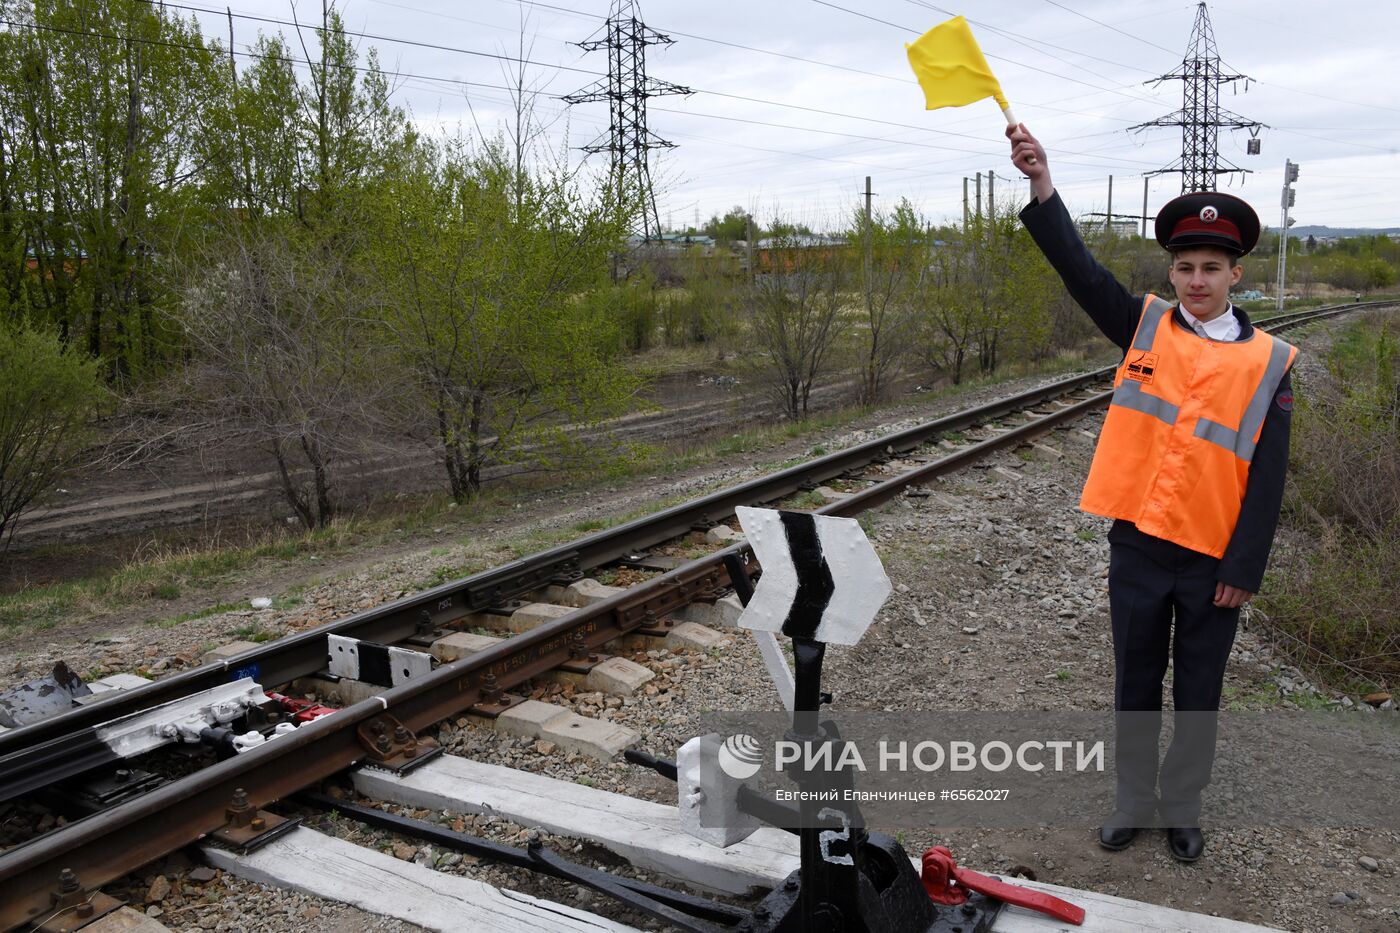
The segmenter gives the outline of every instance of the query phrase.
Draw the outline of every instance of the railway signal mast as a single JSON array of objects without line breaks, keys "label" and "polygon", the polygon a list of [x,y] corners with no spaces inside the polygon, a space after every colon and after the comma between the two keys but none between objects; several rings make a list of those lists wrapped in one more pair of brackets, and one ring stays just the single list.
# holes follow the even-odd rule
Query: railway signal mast
[{"label": "railway signal mast", "polygon": [[613,0],[602,38],[591,38],[577,44],[586,51],[608,50],[608,74],[606,78],[563,98],[570,104],[607,100],[610,105],[610,126],[606,136],[583,148],[589,153],[606,152],[611,154],[610,181],[618,208],[626,211],[632,198],[636,212],[640,215],[642,237],[648,241],[659,237],[661,232],[648,161],[648,153],[653,149],[672,148],[676,145],[648,130],[646,100],[651,97],[693,93],[690,88],[649,77],[646,72],[645,50],[648,45],[670,45],[675,40],[646,26],[642,19],[636,0]]},{"label": "railway signal mast", "polygon": [[1147,83],[1156,85],[1168,80],[1180,80],[1183,84],[1183,104],[1180,110],[1152,121],[1131,127],[1130,132],[1160,126],[1180,126],[1182,134],[1182,155],[1168,167],[1147,174],[1179,173],[1182,177],[1181,193],[1217,189],[1217,175],[1248,172],[1219,157],[1219,133],[1222,128],[1250,130],[1247,154],[1259,154],[1257,134],[1264,125],[1223,109],[1219,106],[1219,89],[1222,84],[1244,81],[1247,92],[1250,79],[1244,75],[1226,71],[1222,66],[1205,2],[1199,2],[1188,51],[1179,68]]},{"label": "railway signal mast", "polygon": [[1289,215],[1291,207],[1295,205],[1296,191],[1290,186],[1299,178],[1299,165],[1286,160],[1284,182],[1281,199],[1282,216],[1280,231],[1277,298],[1277,309],[1282,313],[1284,302],[1284,295],[1289,229],[1295,222]]}]

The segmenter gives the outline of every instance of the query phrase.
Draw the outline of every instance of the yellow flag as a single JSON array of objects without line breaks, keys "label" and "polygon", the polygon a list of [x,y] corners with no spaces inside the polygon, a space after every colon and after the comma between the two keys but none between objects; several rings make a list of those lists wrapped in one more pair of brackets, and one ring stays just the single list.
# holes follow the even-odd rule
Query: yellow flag
[{"label": "yellow flag", "polygon": [[964,18],[957,16],[931,29],[906,48],[910,63],[925,96],[927,110],[966,105],[988,97],[993,97],[1005,112],[1009,106],[998,81],[988,65]]}]

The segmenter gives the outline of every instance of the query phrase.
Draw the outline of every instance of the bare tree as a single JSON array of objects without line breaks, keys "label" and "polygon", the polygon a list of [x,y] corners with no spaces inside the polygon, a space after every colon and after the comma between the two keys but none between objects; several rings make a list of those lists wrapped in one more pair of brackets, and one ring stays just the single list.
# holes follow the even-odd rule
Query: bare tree
[{"label": "bare tree", "polygon": [[188,369],[191,409],[217,443],[246,443],[264,450],[276,466],[286,500],[306,528],[322,526],[333,517],[339,504],[335,476],[343,462],[374,450],[372,438],[385,436],[383,412],[400,387],[393,367],[382,365],[374,337],[379,301],[371,282],[356,269],[343,233],[335,239],[336,249],[291,225],[235,224],[224,235],[206,244],[184,291],[183,323],[199,361]]},{"label": "bare tree", "polygon": [[861,401],[868,406],[881,400],[910,350],[915,321],[913,300],[919,276],[925,271],[930,247],[931,225],[918,215],[910,203],[904,198],[892,213],[879,212],[867,220],[862,213],[857,218],[857,227],[864,252],[865,314],[863,322],[864,342]]},{"label": "bare tree", "polygon": [[761,359],[759,376],[777,393],[788,416],[796,420],[807,417],[812,387],[827,365],[831,353],[845,326],[842,315],[844,292],[853,283],[845,250],[818,243],[797,234],[773,238],[767,250],[769,269],[756,277],[749,306],[750,327]]}]

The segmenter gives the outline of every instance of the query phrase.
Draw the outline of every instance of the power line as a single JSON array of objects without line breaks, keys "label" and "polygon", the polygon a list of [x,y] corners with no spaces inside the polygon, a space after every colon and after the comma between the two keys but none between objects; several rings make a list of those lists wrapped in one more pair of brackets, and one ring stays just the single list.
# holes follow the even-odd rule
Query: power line
[{"label": "power line", "polygon": [[[516,90],[508,86],[469,81],[462,79],[420,75],[412,73],[340,63],[317,63],[306,59],[267,52],[240,51],[230,48],[229,53],[250,59],[281,62],[311,68],[320,65],[367,74],[433,81],[437,82],[507,91]],[[47,24],[21,22],[0,18],[0,23],[11,27],[63,34],[88,39],[106,39],[174,49],[214,56],[224,54],[218,46],[211,47],[199,46],[156,39],[103,32],[71,29]]]},{"label": "power line", "polygon": [[[836,63],[797,56],[775,50],[741,44],[722,39],[685,32],[673,29],[665,29],[669,34],[771,56],[892,81],[903,84],[916,84],[912,77],[900,77],[870,71]],[[552,10],[579,18],[602,19],[595,14],[584,13],[537,0],[499,0],[507,3],[512,2],[522,5]],[[1052,112],[1086,116],[1097,116],[1081,111],[1056,108],[1051,104],[1077,99],[1076,95],[1032,105]],[[1022,36],[1032,42],[1036,42],[1119,67],[1131,68],[1136,66],[1124,65],[1030,37]],[[425,11],[384,0],[371,0],[375,2],[454,19],[459,18],[431,11]],[[984,23],[986,27],[1008,35],[1019,35]],[[1145,99],[1124,94],[1130,100],[1140,101]],[[906,0],[916,4],[919,0]],[[1136,68],[1142,72],[1146,69]],[[1127,123],[1132,121],[1122,120]]]},{"label": "power line", "polygon": [[[1072,67],[1080,67],[1077,63],[1046,53],[1034,46],[1043,45],[1096,61],[1131,70],[1148,71],[1137,65],[1129,65],[1109,60],[1074,49],[1062,46],[996,26],[985,21],[976,20],[969,17],[966,21],[980,28],[986,29]],[[957,15],[952,11],[921,0],[905,0],[910,4],[951,17]],[[1103,75],[1095,75],[1109,81],[1113,79]]]},{"label": "power line", "polygon": [[[929,148],[978,156],[993,155],[982,151],[863,135],[789,124],[779,124],[763,121],[663,108],[654,108],[666,112],[776,128],[835,135],[855,140]],[[221,53],[219,49],[142,37],[130,37],[114,33],[69,29],[56,26],[0,19],[0,23],[16,28],[24,28],[75,36],[80,38],[128,41],[213,56]],[[338,63],[331,66],[360,73],[390,76],[400,79],[425,81],[456,86],[473,87],[510,93],[518,89],[510,86],[359,66]],[[252,60],[263,60],[312,67],[318,64],[306,59],[293,56],[233,49],[231,53]],[[744,148],[757,148],[701,136],[696,137],[722,144]],[[1065,165],[1084,165],[1064,160]],[[923,131],[919,126],[906,128]],[[798,156],[802,153],[785,153]]]},{"label": "power line", "polygon": [[1081,18],[1130,38],[1171,54],[1176,55],[1175,50],[1170,49],[1151,41],[1132,34],[1109,24],[1072,9],[1055,0],[1044,0],[1049,4]]},{"label": "power line", "polygon": [[[850,133],[835,130],[787,124],[692,111],[673,110],[659,107],[653,109],[663,112],[683,114],[717,120],[764,126],[773,128],[825,134],[884,143],[934,149],[984,157],[1001,157],[1004,153],[969,149],[905,140],[901,140]],[[1104,156],[1106,158],[1121,162],[1132,162],[1145,165],[1153,165],[1157,163],[1141,160],[1131,160],[1113,156]],[[1086,164],[1056,159],[1059,164],[1099,168],[1108,166]],[[1075,153],[1082,155],[1091,155],[1083,153]]]},{"label": "power line", "polygon": [[[915,83],[913,79],[875,72],[836,63],[807,58],[779,51],[746,45],[726,40],[684,32],[667,28],[662,31],[672,35],[796,61],[906,84]],[[595,14],[589,14],[534,0],[513,0],[522,5],[544,8],[581,17],[603,19]],[[375,0],[375,2],[385,2],[385,0]]]},{"label": "power line", "polygon": [[[1056,78],[1089,87],[1102,92],[1113,93],[1139,101],[1147,101],[1151,99],[1129,94],[1124,90],[1099,86],[1092,83],[1003,57],[984,52],[986,58],[1002,61]],[[824,0],[812,0],[812,2],[862,18],[918,35],[920,31],[909,26],[898,24]]]},{"label": "power line", "polygon": [[[399,44],[439,51],[444,51],[514,63],[581,73],[596,77],[606,77],[606,73],[566,65],[550,64],[507,55],[433,43],[417,40],[392,37],[341,29],[342,34],[370,40]],[[234,13],[158,0],[141,0],[151,6],[172,8],[218,16],[230,15],[238,19],[275,25],[291,27],[298,30],[305,29],[320,31],[322,27],[246,13]]]},{"label": "power line", "polygon": [[[984,134],[962,133],[814,107],[720,91],[695,88],[695,92],[728,99],[887,126],[962,138],[982,142],[986,139]],[[570,71],[606,79],[605,73],[569,66],[548,64],[505,54],[493,53],[360,32],[341,28],[345,35],[377,41],[397,43],[490,58],[502,61]],[[291,21],[242,13],[232,13],[232,17],[298,29],[319,28]],[[175,3],[165,3],[164,6],[221,16],[229,15],[224,11]],[[1111,157],[1125,163],[1152,164],[1146,161]],[[1093,156],[1097,154],[1062,150],[1067,155]],[[552,10],[559,8],[527,0],[516,0],[534,6],[549,6]],[[479,86],[509,90],[500,86],[483,84]],[[457,79],[427,78],[452,82]],[[143,0],[154,5],[161,0]]]}]

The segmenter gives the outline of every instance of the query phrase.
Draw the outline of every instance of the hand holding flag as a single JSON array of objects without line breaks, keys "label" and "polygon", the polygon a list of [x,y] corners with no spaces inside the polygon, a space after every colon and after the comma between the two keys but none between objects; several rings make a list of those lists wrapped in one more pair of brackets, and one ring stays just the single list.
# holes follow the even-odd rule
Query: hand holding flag
[{"label": "hand holding flag", "polygon": [[925,95],[926,106],[929,110],[970,104],[988,97],[995,99],[1005,115],[1009,127],[1017,127],[1017,121],[996,77],[991,70],[964,17],[957,16],[931,29],[906,48],[910,64]]}]

